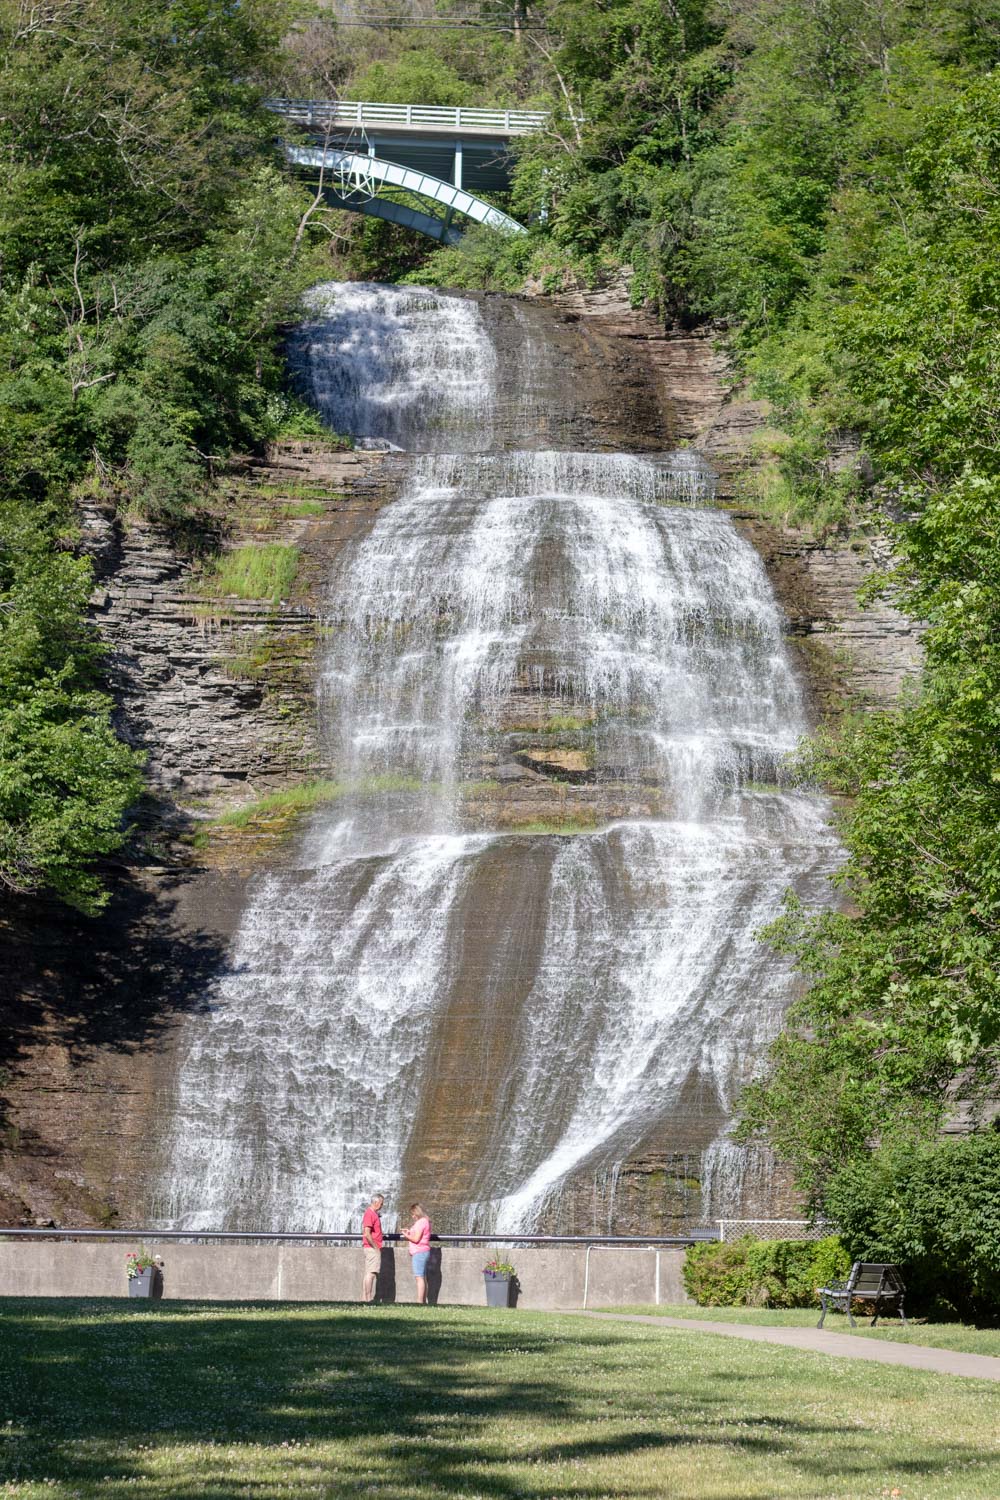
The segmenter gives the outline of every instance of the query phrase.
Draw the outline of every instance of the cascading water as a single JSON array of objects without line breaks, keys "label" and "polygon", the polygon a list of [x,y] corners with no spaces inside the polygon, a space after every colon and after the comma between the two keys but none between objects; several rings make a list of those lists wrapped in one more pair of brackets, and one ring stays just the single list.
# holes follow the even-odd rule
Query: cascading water
[{"label": "cascading water", "polygon": [[610,1177],[651,1134],[663,1135],[678,1097],[697,1080],[721,1118],[778,1025],[790,990],[787,970],[753,935],[778,909],[787,886],[815,897],[834,853],[819,800],[781,786],[783,759],[806,728],[800,693],[782,638],[782,621],[760,560],[723,513],[697,507],[708,481],[693,456],[475,451],[490,429],[497,360],[474,303],[429,293],[351,286],[314,294],[326,314],[300,333],[296,359],[332,427],[427,450],[448,435],[450,452],[410,459],[402,492],[344,558],[328,589],[329,646],[319,696],[338,792],[307,829],[295,869],[265,877],[254,890],[209,1014],[192,1019],[178,1087],[162,1217],[186,1227],[346,1228],[375,1187],[394,1195],[405,1177],[444,1208],[439,1226],[525,1229],[554,1212],[569,1182]]},{"label": "cascading water", "polygon": [[290,350],[290,363],[328,425],[361,441],[393,447],[435,449],[465,446],[471,433],[476,435],[474,446],[489,447],[490,400],[496,361],[493,346],[469,303],[417,288],[408,291],[362,283],[336,288],[318,287],[306,298],[306,309],[312,316],[297,328]]},{"label": "cascading water", "polygon": [[748,1198],[754,1205],[754,1214],[775,1223],[772,1199],[777,1162],[772,1152],[764,1146],[744,1147],[724,1137],[711,1145],[703,1154],[701,1176],[702,1218],[708,1222],[745,1218]]}]

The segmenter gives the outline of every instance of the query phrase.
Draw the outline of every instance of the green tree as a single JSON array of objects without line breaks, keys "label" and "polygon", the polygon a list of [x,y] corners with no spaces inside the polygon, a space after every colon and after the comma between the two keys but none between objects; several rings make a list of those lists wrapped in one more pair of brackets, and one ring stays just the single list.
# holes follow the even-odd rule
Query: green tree
[{"label": "green tree", "polygon": [[83,617],[92,582],[88,562],[52,548],[29,511],[7,505],[0,513],[0,885],[21,894],[47,887],[85,911],[95,911],[104,901],[101,885],[91,866],[94,859],[120,848],[125,836],[124,815],[141,790],[141,758],[117,739],[110,722],[110,699],[96,688],[101,658],[99,643]]},{"label": "green tree", "polygon": [[828,1208],[835,1214],[848,1247],[855,1258],[901,1264],[907,1276],[908,1290],[919,1302],[952,1308],[965,1316],[997,1316],[1000,1299],[1000,1132],[994,1129],[967,1138],[941,1141],[889,1143],[868,1157],[851,1161],[833,1176],[827,1192]]},{"label": "green tree", "polygon": [[74,4],[30,7],[0,0],[0,884],[17,893],[48,889],[89,911],[104,899],[94,862],[122,846],[129,808],[141,789],[140,758],[116,737],[98,640],[86,622],[91,566],[75,554],[75,495],[81,486],[168,521],[185,519],[201,506],[219,460],[235,445],[261,444],[271,434],[282,381],[279,333],[325,242],[323,203],[285,173],[273,148],[274,122],[260,101],[281,65],[280,46],[294,12],[284,0],[74,0]]},{"label": "green tree", "polygon": [[993,77],[961,87],[952,103],[932,109],[892,170],[893,215],[884,219],[865,271],[833,300],[829,287],[816,287],[812,321],[824,306],[831,375],[864,418],[881,477],[909,514],[896,528],[897,563],[885,582],[901,605],[925,623],[925,669],[919,689],[895,711],[868,716],[813,749],[810,769],[852,800],[843,826],[848,859],[840,878],[852,906],[847,913],[817,917],[793,908],[772,934],[814,980],[774,1052],[770,1074],[744,1100],[744,1132],[766,1136],[794,1162],[801,1182],[821,1201],[838,1167],[900,1131],[926,1137],[939,1127],[957,1087],[973,1100],[996,1089],[1000,1035],[1000,657],[997,418],[995,372],[1000,354],[995,308],[1000,262],[997,136],[1000,86]]}]

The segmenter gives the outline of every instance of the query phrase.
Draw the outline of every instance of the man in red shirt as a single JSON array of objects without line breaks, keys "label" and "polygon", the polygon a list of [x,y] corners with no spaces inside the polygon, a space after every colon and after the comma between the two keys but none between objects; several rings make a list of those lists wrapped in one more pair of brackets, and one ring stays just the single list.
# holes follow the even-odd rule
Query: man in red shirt
[{"label": "man in red shirt", "polygon": [[383,1239],[380,1211],[384,1201],[383,1194],[374,1194],[364,1214],[362,1225],[362,1237],[364,1261],[363,1301],[367,1303],[374,1300],[377,1278],[380,1270]]}]

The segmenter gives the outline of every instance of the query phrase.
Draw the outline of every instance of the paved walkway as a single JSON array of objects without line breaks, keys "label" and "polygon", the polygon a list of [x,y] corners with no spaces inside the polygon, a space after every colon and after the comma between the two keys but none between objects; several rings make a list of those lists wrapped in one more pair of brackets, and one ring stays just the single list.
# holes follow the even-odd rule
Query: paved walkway
[{"label": "paved walkway", "polygon": [[804,1351],[924,1370],[936,1373],[1000,1381],[1000,1357],[953,1351],[921,1345],[879,1341],[854,1335],[801,1327],[780,1327],[685,1319],[668,1316],[621,1314],[610,1312],[581,1311],[583,1317],[713,1334],[788,1347]]}]

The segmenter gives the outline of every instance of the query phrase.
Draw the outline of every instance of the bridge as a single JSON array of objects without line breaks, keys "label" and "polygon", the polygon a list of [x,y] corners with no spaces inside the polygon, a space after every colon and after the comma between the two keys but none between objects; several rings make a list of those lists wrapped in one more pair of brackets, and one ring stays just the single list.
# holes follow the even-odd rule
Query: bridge
[{"label": "bridge", "polygon": [[549,117],[545,112],[277,98],[266,101],[269,109],[322,141],[315,144],[285,143],[289,161],[308,172],[324,171],[324,192],[330,204],[406,225],[440,242],[453,245],[461,238],[462,230],[454,221],[456,217],[512,233],[524,233],[524,226],[479,195],[503,193],[510,187],[512,165],[509,141],[544,128]]}]

